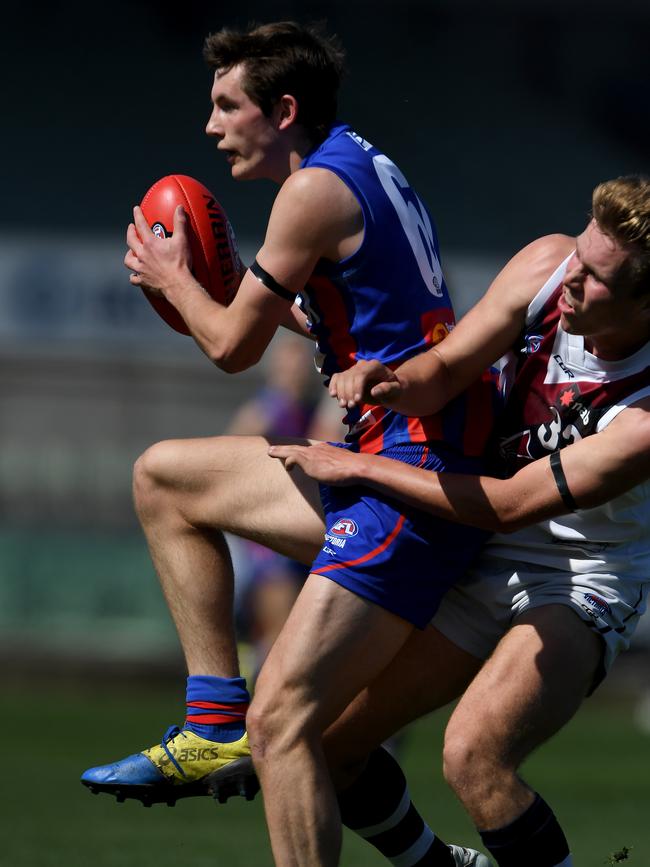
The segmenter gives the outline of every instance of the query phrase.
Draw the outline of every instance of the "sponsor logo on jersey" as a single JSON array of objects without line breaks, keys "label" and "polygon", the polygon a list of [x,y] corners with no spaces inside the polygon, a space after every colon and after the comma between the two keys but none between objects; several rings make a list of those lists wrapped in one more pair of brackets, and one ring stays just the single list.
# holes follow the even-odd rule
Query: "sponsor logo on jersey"
[{"label": "sponsor logo on jersey", "polygon": [[535,354],[540,348],[543,337],[542,335],[531,334],[529,335],[525,335],[525,346],[521,350],[522,353],[527,354]]},{"label": "sponsor logo on jersey", "polygon": [[162,223],[156,221],[151,228],[154,235],[159,238],[168,238],[169,234]]},{"label": "sponsor logo on jersey", "polygon": [[579,400],[581,396],[580,388],[577,383],[570,383],[559,391],[557,398],[557,403],[560,413],[565,413],[570,410],[575,421],[580,420],[585,427],[589,424],[590,418],[590,411],[583,401]]},{"label": "sponsor logo on jersey", "polygon": [[434,346],[441,342],[450,332],[450,328],[446,324],[440,323],[436,323],[433,328],[431,332],[430,345]]},{"label": "sponsor logo on jersey", "polygon": [[566,408],[571,406],[574,401],[576,396],[572,387],[568,387],[560,391],[558,397],[558,401],[561,408]]},{"label": "sponsor logo on jersey", "polygon": [[569,369],[562,358],[560,354],[553,355],[553,359],[558,365],[561,369],[569,378],[574,379],[575,375],[572,370]]},{"label": "sponsor logo on jersey", "polygon": [[365,151],[369,150],[374,146],[358,134],[348,130],[347,135],[359,145]]},{"label": "sponsor logo on jersey", "polygon": [[589,607],[583,605],[584,610],[593,616],[600,617],[604,617],[606,614],[611,616],[611,609],[606,600],[596,594],[590,593],[583,594],[585,601]]}]

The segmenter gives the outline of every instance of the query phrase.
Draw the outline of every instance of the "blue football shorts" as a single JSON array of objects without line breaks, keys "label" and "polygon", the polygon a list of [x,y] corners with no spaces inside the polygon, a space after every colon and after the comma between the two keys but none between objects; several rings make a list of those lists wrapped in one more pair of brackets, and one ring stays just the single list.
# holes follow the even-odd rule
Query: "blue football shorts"
[{"label": "blue football shorts", "polygon": [[[324,545],[314,561],[310,572],[329,578],[357,595],[377,604],[421,628],[425,628],[435,613],[445,592],[465,573],[489,536],[489,532],[437,518],[429,513],[416,509],[364,486],[336,487],[320,484],[320,492],[326,529]],[[380,455],[431,471],[479,474],[482,468],[480,459],[463,456],[443,443],[395,445],[382,451]]]}]

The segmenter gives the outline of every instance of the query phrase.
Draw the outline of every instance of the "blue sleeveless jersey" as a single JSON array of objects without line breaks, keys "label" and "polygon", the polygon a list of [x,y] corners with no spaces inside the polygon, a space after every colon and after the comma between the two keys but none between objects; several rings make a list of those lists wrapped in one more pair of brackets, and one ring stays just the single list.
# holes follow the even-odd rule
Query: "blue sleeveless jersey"
[{"label": "blue sleeveless jersey", "polygon": [[[300,168],[320,167],[332,171],[352,190],[363,212],[364,239],[357,251],[337,264],[321,258],[299,300],[318,343],[317,366],[325,378],[352,366],[358,360],[377,359],[392,368],[442,340],[456,323],[441,268],[438,240],[431,216],[396,165],[344,123],[334,126],[326,140],[305,157]],[[488,385],[478,385],[434,416],[411,419],[379,406],[365,405],[351,412],[346,420],[351,428],[346,440],[363,451],[374,452],[402,443],[444,441],[471,456],[482,453],[492,420],[492,395]]]}]

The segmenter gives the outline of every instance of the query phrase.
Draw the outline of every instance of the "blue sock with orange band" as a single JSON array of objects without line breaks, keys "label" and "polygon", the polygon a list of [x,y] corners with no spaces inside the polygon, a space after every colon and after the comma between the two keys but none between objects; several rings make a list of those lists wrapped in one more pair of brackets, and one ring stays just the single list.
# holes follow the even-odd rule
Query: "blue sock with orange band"
[{"label": "blue sock with orange band", "polygon": [[244,677],[226,678],[204,675],[192,675],[187,678],[186,708],[186,719],[184,728],[207,740],[226,743],[239,740],[245,732],[245,719],[250,699]]}]

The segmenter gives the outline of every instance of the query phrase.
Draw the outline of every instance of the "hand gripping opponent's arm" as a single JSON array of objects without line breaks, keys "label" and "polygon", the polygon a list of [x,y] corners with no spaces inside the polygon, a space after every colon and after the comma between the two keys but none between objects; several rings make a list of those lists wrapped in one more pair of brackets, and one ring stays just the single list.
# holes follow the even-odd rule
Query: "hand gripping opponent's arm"
[{"label": "hand gripping opponent's arm", "polygon": [[330,394],[343,407],[350,408],[360,403],[380,404],[408,416],[425,416],[438,411],[451,399],[463,391],[510,348],[523,327],[529,303],[562,260],[574,246],[575,240],[559,234],[542,238],[528,245],[513,257],[494,280],[486,293],[445,339],[430,350],[412,358],[393,370],[376,361],[361,361],[351,368],[332,377],[329,388]]},{"label": "hand gripping opponent's arm", "polygon": [[650,398],[624,410],[603,431],[564,448],[559,454],[560,472],[552,470],[550,458],[539,458],[506,480],[483,476],[429,472],[380,456],[356,453],[322,444],[311,446],[271,446],[269,454],[284,461],[287,470],[299,465],[307,475],[327,484],[336,485],[363,484],[445,519],[497,532],[509,532],[579,509],[587,509],[603,504],[650,478]]}]

